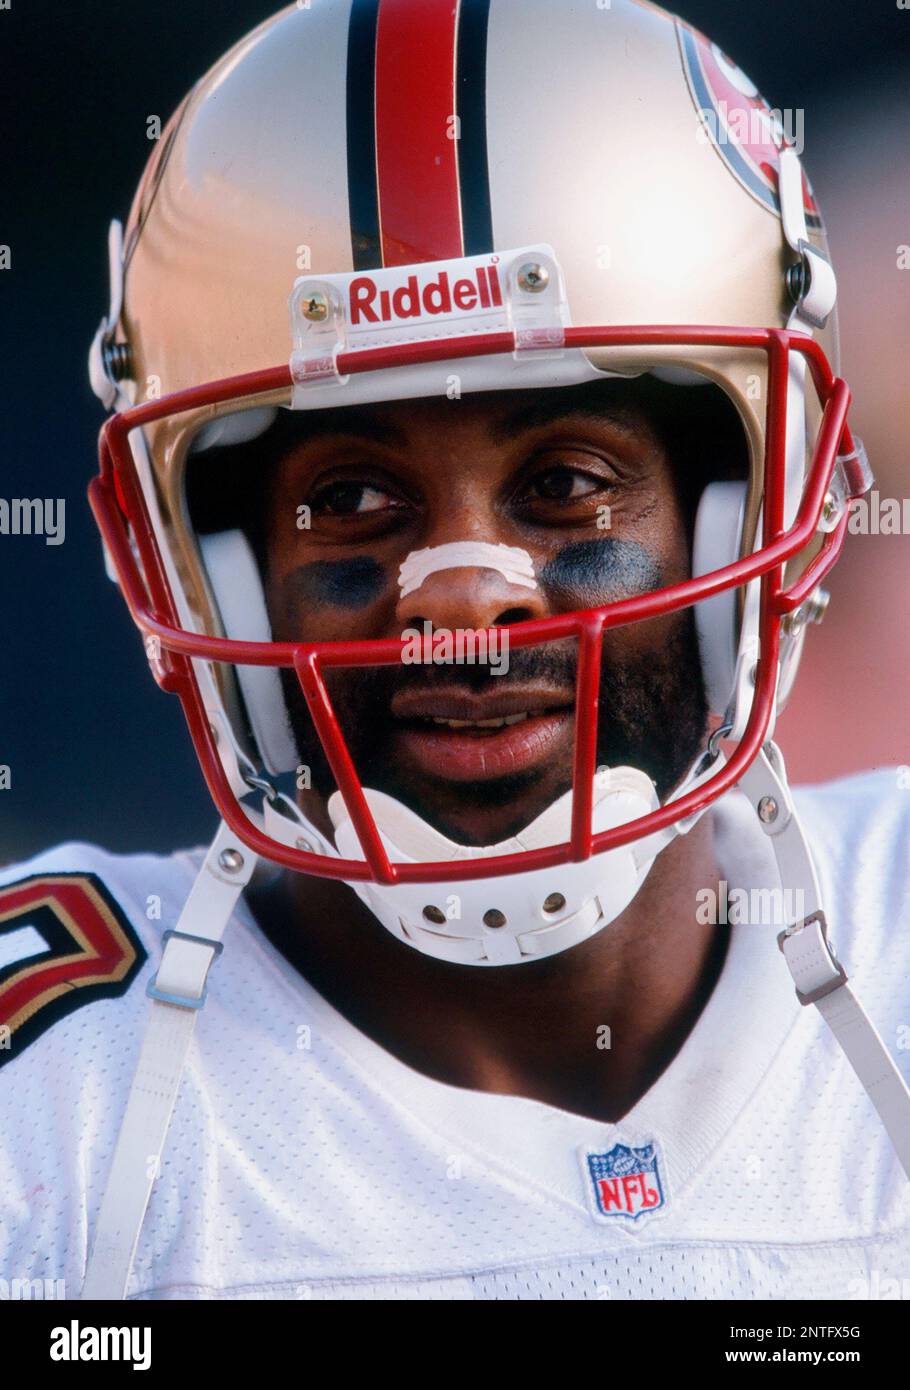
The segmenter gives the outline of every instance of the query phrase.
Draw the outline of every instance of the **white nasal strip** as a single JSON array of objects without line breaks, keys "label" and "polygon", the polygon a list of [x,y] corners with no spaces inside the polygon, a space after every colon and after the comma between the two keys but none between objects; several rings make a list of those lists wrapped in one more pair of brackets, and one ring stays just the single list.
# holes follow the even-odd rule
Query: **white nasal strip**
[{"label": "white nasal strip", "polygon": [[399,577],[402,598],[420,588],[429,576],[440,571],[458,568],[483,568],[497,571],[511,584],[532,589],[537,589],[532,558],[523,548],[483,542],[463,541],[425,548],[411,553],[400,566]]}]

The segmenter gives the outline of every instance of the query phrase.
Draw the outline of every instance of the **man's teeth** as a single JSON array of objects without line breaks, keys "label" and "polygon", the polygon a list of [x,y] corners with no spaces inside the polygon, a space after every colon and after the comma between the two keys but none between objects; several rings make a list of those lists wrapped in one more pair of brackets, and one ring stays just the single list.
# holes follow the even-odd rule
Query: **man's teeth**
[{"label": "man's teeth", "polygon": [[528,711],[504,717],[473,721],[432,717],[433,724],[455,729],[491,729],[514,725],[525,720],[529,717]]}]

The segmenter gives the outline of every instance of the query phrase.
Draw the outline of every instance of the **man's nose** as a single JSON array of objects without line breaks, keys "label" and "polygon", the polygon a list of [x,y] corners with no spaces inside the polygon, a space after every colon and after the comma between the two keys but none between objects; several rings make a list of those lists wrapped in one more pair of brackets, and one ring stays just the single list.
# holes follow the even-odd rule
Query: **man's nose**
[{"label": "man's nose", "polygon": [[421,628],[428,622],[432,629],[490,628],[547,616],[546,603],[536,580],[527,575],[518,583],[498,569],[481,563],[449,565],[431,572],[399,600],[395,617],[401,628]]}]

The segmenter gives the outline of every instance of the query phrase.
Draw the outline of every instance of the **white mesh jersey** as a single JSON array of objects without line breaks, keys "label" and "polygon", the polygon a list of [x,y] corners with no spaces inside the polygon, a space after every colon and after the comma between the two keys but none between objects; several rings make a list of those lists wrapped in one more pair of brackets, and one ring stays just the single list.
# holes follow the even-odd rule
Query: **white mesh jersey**
[{"label": "white mesh jersey", "polygon": [[[241,900],[209,984],[135,1260],[129,1295],[138,1298],[633,1299],[830,1299],[910,1296],[910,1190],[878,1117],[815,1009],[800,1007],[775,939],[779,926],[735,925],[722,977],[684,1046],[654,1086],[619,1124],[609,1126],[524,1098],[495,1096],[440,1084],[405,1066],[342,1019],[270,945]],[[28,875],[91,874],[105,884],[149,954],[119,997],[98,997],[58,1017],[0,1071],[0,1278],[63,1281],[67,1297],[77,1296],[144,1026],[145,986],[160,954],[160,931],[175,924],[202,854],[118,856],[72,842],[0,874],[0,890]],[[833,941],[861,1000],[905,1075],[910,1074],[910,794],[890,770],[796,793],[817,862]],[[720,864],[731,889],[779,885],[767,844],[738,793],[715,810]],[[0,984],[48,942],[47,916],[0,922]]]}]

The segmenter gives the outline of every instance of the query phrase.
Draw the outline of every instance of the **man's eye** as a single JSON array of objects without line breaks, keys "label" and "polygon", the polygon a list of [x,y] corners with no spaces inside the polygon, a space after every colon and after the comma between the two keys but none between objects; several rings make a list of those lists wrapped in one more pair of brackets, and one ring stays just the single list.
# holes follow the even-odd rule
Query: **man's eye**
[{"label": "man's eye", "polygon": [[402,505],[401,501],[383,490],[366,483],[354,481],[337,481],[318,489],[312,498],[311,506],[314,512],[335,515],[360,515],[394,509]]},{"label": "man's eye", "polygon": [[531,480],[529,491],[536,498],[549,501],[562,501],[579,499],[590,495],[600,490],[600,484],[592,476],[566,466],[555,466],[539,473]]}]

